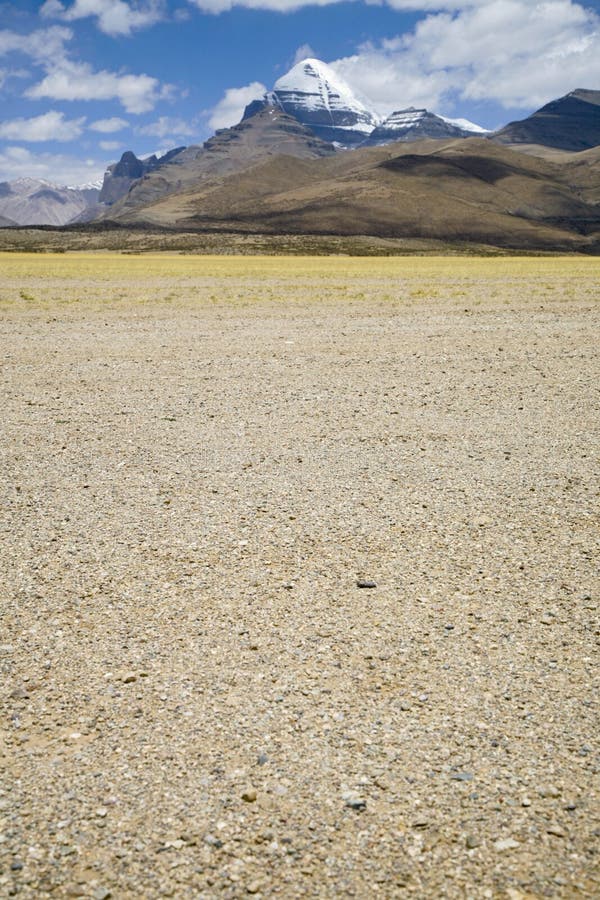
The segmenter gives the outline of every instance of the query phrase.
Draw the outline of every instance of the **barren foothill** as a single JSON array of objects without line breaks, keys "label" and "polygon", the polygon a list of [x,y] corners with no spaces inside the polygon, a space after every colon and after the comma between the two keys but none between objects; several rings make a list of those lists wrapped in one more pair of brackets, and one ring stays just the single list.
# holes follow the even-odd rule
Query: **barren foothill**
[{"label": "barren foothill", "polygon": [[0,811],[0,895],[28,898],[301,897],[537,898],[598,897],[597,639],[600,586],[598,342],[600,265],[596,259],[222,258],[15,253],[1,255],[2,401],[0,525],[2,720]]}]

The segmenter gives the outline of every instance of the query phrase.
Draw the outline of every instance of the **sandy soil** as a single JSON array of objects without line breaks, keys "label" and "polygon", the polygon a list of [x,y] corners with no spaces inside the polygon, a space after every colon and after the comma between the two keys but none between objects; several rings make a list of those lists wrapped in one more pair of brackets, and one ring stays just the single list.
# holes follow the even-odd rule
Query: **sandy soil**
[{"label": "sandy soil", "polygon": [[600,264],[593,260],[251,260],[8,255],[1,258],[2,402],[0,526],[2,721],[0,816],[0,896],[109,898],[211,897],[598,897],[597,651],[600,585],[598,340]]}]

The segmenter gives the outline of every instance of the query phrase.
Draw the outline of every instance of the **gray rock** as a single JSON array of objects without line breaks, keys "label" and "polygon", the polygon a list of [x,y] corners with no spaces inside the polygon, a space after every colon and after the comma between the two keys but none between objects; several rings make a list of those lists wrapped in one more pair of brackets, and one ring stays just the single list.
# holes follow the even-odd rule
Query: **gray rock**
[{"label": "gray rock", "polygon": [[350,791],[343,794],[342,798],[346,807],[358,811],[363,811],[366,807],[366,799],[356,792]]}]

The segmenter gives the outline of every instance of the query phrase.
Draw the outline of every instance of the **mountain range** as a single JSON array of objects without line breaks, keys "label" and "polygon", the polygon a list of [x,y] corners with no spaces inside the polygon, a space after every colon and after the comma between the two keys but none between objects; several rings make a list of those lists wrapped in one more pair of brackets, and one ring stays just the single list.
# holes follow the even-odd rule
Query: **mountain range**
[{"label": "mountain range", "polygon": [[84,215],[93,216],[98,208],[98,201],[100,194],[101,182],[75,187],[60,186],[43,180],[28,178],[22,178],[11,182],[0,182],[0,227],[23,225],[45,224],[59,226],[66,224]]},{"label": "mountain range", "polygon": [[[219,136],[220,151],[202,148],[192,158],[189,148],[167,165],[136,182],[125,197],[104,213],[104,218],[127,227],[157,227],[185,231],[215,231],[243,233],[369,235],[394,238],[417,237],[495,245],[499,247],[544,250],[600,250],[600,146],[581,154],[560,154],[551,161],[479,137],[401,142],[339,154],[278,108],[267,108]],[[268,135],[269,144],[278,134],[286,153],[261,153]],[[287,140],[291,123],[296,133],[293,142]]]},{"label": "mountain range", "polygon": [[399,140],[417,140],[424,137],[465,137],[477,133],[486,133],[485,129],[466,120],[453,120],[438,116],[424,109],[399,109],[384,119],[358,99],[347,84],[328,66],[320,60],[308,58],[298,63],[285,75],[276,82],[272,91],[267,92],[261,100],[253,101],[245,110],[244,119],[267,107],[279,108],[310,128],[317,136],[340,149],[352,149],[362,146],[379,145]]},{"label": "mountain range", "polygon": [[[578,90],[543,107],[522,122],[513,122],[494,134],[464,119],[448,119],[424,109],[402,108],[383,119],[370,110],[330,68],[318,60],[307,59],[292,68],[264,97],[247,106],[240,124],[219,131],[205,143],[140,160],[130,151],[108,168],[100,192],[82,198],[70,221],[109,221],[128,226],[159,226],[173,229],[281,233],[359,234],[445,238],[452,241],[475,241],[509,247],[592,250],[600,241],[600,91]],[[0,186],[0,217],[25,225],[17,204],[4,202],[13,193],[8,185]],[[51,185],[32,193],[48,194]]]}]

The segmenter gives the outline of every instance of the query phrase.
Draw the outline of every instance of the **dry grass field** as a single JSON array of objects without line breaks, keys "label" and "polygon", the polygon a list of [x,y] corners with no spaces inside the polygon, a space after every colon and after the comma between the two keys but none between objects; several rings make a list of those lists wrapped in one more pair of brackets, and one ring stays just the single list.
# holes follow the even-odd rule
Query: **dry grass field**
[{"label": "dry grass field", "polygon": [[170,897],[593,898],[600,894],[596,675],[599,601],[599,379],[600,261],[582,258],[258,258],[9,253],[0,255],[2,398],[0,513],[0,652],[1,677],[0,896],[155,898]]}]

